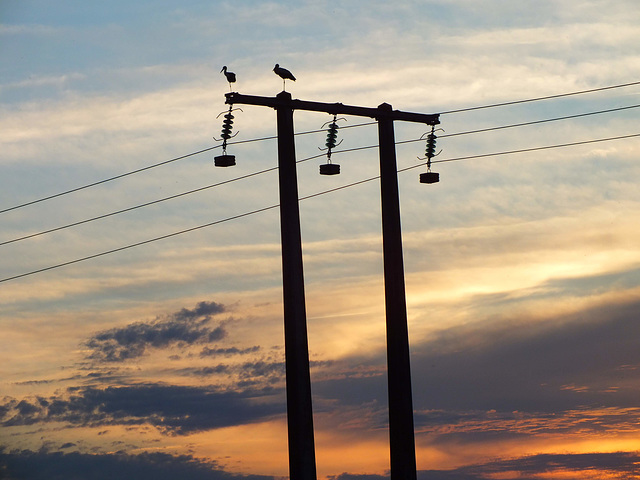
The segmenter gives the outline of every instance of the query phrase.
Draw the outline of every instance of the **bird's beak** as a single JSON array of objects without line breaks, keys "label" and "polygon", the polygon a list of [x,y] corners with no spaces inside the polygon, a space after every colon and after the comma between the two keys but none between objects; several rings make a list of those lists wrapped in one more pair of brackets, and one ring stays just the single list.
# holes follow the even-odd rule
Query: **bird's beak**
[{"label": "bird's beak", "polygon": [[221,74],[224,70],[224,66],[220,71]]}]

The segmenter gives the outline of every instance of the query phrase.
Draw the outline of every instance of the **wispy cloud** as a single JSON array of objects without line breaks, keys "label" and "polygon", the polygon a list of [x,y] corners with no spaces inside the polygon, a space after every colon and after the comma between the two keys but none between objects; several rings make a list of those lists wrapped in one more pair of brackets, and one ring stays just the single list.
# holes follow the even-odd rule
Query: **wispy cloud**
[{"label": "wispy cloud", "polygon": [[225,311],[225,307],[214,302],[200,302],[194,309],[190,310],[185,308],[168,316],[168,318],[158,319],[149,323],[135,323],[119,328],[112,329],[95,334],[86,344],[90,351],[86,358],[93,360],[107,362],[119,362],[142,356],[149,349],[158,349],[165,348],[175,345],[189,345],[214,342],[222,339],[228,334],[222,324],[214,327],[207,326],[212,316]]},{"label": "wispy cloud", "polygon": [[637,466],[640,455],[636,452],[614,452],[616,453],[568,454],[553,454],[537,455],[509,460],[502,460],[479,465],[474,465],[457,469],[440,477],[436,476],[430,477],[430,472],[421,472],[425,478],[470,480],[492,478],[510,478],[505,475],[524,480],[532,480],[542,478],[570,478],[592,480],[609,478],[614,479],[635,479],[640,478]]},{"label": "wispy cloud", "polygon": [[[195,480],[272,480],[276,477],[260,475],[240,475],[228,472],[217,462],[198,459],[191,455],[171,455],[164,453],[146,453],[131,455],[122,453],[108,454],[57,453],[44,450],[37,452],[25,451],[0,452],[0,459],[7,473],[14,476],[20,475],[35,480],[48,480],[52,478],[72,478],[80,473],[87,478],[117,477],[134,478],[141,480],[167,480],[177,478],[189,478]],[[611,453],[576,454],[543,454],[476,464],[450,470],[422,470],[418,472],[418,480],[485,480],[489,478],[517,478],[521,480],[537,480],[541,478],[565,478],[587,480],[605,479],[630,480],[639,478],[637,467],[640,457],[637,452],[617,452]],[[353,473],[344,473],[337,475],[328,475],[327,480],[387,480],[389,475]]]},{"label": "wispy cloud", "polygon": [[239,475],[228,472],[216,462],[202,460],[190,455],[175,456],[159,452],[131,455],[123,453],[107,454],[62,453],[43,450],[36,452],[26,451],[0,452],[0,464],[5,472],[12,478],[28,478],[34,480],[46,480],[68,478],[126,478],[134,478],[138,480],[173,480],[177,478],[188,478],[194,480],[272,480],[275,477],[256,475]]},{"label": "wispy cloud", "polygon": [[77,426],[100,427],[110,425],[142,425],[149,424],[168,434],[188,434],[194,432],[263,421],[277,415],[282,415],[285,410],[281,402],[260,401],[261,397],[270,397],[274,391],[220,391],[209,388],[153,384],[119,387],[97,388],[69,388],[65,394],[26,400],[5,399],[0,411],[3,415],[2,422],[4,427],[62,422]]}]

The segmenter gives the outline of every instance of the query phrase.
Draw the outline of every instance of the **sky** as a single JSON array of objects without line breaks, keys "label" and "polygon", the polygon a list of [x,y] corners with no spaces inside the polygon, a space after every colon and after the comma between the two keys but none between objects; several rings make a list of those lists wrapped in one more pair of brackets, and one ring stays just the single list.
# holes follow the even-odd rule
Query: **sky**
[{"label": "sky", "polygon": [[[276,62],[297,76],[284,87],[295,99],[371,107],[386,103],[403,112],[441,113],[434,170],[441,182],[421,185],[418,174],[425,172],[425,125],[395,122],[407,298],[418,480],[541,479],[640,479],[640,180],[638,111],[640,104],[640,8],[636,0],[507,0],[171,1],[0,0],[0,477],[10,479],[168,478],[274,480],[288,476],[283,319],[275,112],[268,107],[240,106],[226,153],[236,155],[236,167],[214,168],[229,85],[220,70],[225,65],[238,76],[232,90],[249,95],[275,97],[284,86],[272,70]],[[328,113],[294,112],[318,479],[329,480],[384,480],[389,470],[384,300],[377,128],[373,119],[344,116],[331,161],[341,165],[341,175],[320,176]]]}]

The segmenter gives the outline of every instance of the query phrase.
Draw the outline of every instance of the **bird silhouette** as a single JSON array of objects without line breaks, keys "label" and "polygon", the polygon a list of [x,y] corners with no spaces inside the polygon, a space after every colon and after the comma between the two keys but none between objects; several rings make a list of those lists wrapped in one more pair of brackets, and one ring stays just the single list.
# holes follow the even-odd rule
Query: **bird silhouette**
[{"label": "bird silhouette", "polygon": [[295,81],[296,79],[290,71],[286,69],[279,66],[279,64],[275,64],[273,71],[279,76],[283,79],[283,92],[285,89],[285,83],[286,79],[291,79],[289,80]]},{"label": "bird silhouette", "polygon": [[235,82],[236,82],[236,74],[230,71],[228,71],[227,66],[223,66],[221,71],[219,72],[224,72],[224,74],[228,82],[230,87],[231,92],[232,88],[231,84]]}]

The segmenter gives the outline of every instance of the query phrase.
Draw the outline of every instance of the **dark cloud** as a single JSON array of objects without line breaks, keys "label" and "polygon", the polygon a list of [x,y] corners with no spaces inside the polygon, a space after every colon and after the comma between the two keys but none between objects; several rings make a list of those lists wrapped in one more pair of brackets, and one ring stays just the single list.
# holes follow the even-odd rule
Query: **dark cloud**
[{"label": "dark cloud", "polygon": [[53,382],[53,380],[26,380],[28,381],[14,382],[14,385],[26,386],[29,385],[37,385],[48,384]]},{"label": "dark cloud", "polygon": [[176,320],[182,320],[184,321],[204,317],[209,317],[226,311],[224,305],[213,302],[202,301],[197,304],[195,308],[191,310],[184,308],[177,312],[173,315]]},{"label": "dark cloud", "polygon": [[285,373],[284,362],[259,360],[232,365],[224,364],[220,364],[212,366],[202,367],[187,368],[177,371],[179,374],[198,377],[207,377],[219,375],[223,376],[233,381],[236,387],[244,389],[257,387],[261,385],[272,385],[285,382]]},{"label": "dark cloud", "polygon": [[[412,374],[416,432],[435,442],[470,442],[539,435],[578,436],[632,432],[640,422],[640,410],[637,399],[640,394],[640,321],[640,302],[610,304],[584,310],[576,314],[528,322],[522,318],[450,328],[433,335],[428,342],[412,345]],[[384,370],[385,360],[381,354],[377,357],[346,359],[333,367],[343,375],[326,375],[312,382],[313,392],[336,412],[342,409],[367,411],[373,401],[380,409],[364,416],[369,428],[384,427],[388,420],[386,375],[357,375],[356,364],[366,371]]]},{"label": "dark cloud", "polygon": [[548,319],[544,322],[522,319],[507,321],[494,325],[453,328],[442,332],[428,343],[417,347],[412,360],[415,406],[420,409],[441,409],[552,412],[574,409],[584,405],[636,407],[639,392],[640,369],[633,368],[640,364],[640,349],[637,342],[640,337],[640,301],[588,309],[573,315]]},{"label": "dark cloud", "polygon": [[181,369],[178,373],[199,377],[204,377],[216,375],[228,375],[231,371],[229,365],[219,364],[215,366],[196,368]]},{"label": "dark cloud", "polygon": [[389,480],[389,475],[362,474],[357,474],[344,473],[337,475],[329,475],[327,480]]},{"label": "dark cloud", "polygon": [[[500,474],[508,474],[508,478],[516,478],[520,480],[539,480],[543,476],[548,479],[561,478],[565,480],[581,480],[586,476],[590,478],[614,478],[627,480],[640,479],[640,454],[636,452],[617,452],[615,453],[569,454],[544,454],[467,466],[451,470],[428,470],[418,471],[418,480],[485,480],[489,478],[503,478]],[[390,476],[378,475],[368,475],[344,473],[339,475],[329,476],[329,480],[388,480]]]},{"label": "dark cloud", "polygon": [[638,466],[640,455],[636,452],[617,452],[615,453],[566,454],[543,454],[509,460],[504,460],[464,467],[448,472],[454,475],[439,477],[428,472],[421,472],[424,479],[446,479],[475,480],[491,478],[505,472],[514,472],[513,478],[521,480],[532,480],[539,479],[544,473],[545,478],[553,478],[554,474],[563,479],[572,480],[581,480],[586,474],[591,478],[618,478],[628,480],[640,478],[640,470]]},{"label": "dark cloud", "polygon": [[237,355],[245,355],[258,352],[261,348],[258,346],[253,346],[243,349],[238,349],[237,347],[221,348],[216,348],[204,347],[200,353],[200,357],[223,356],[227,357]]},{"label": "dark cloud", "polygon": [[262,378],[277,380],[283,379],[285,374],[285,366],[284,362],[274,362],[264,361],[260,361],[250,362],[246,362],[241,365],[241,378],[245,379]]},{"label": "dark cloud", "polygon": [[[46,451],[35,452],[23,451],[0,452],[0,476],[14,480],[66,480],[72,478],[80,478],[88,480],[110,480],[114,478],[134,478],[138,480],[166,480],[180,478],[188,478],[192,480],[273,480],[275,477],[256,475],[239,475],[226,472],[215,462],[199,460],[189,455],[174,456],[164,453],[143,453],[135,456],[122,453],[108,454],[94,454],[50,452]],[[465,466],[451,470],[418,470],[418,480],[485,480],[489,478],[501,478],[500,475],[508,473],[510,478],[522,480],[535,480],[541,478],[561,478],[565,480],[580,480],[586,476],[590,478],[615,478],[631,480],[640,478],[640,454],[636,452],[617,452],[613,453],[573,454],[544,454]],[[388,475],[343,473],[328,476],[328,480],[388,480]]]},{"label": "dark cloud", "polygon": [[97,333],[85,343],[91,352],[87,357],[92,360],[106,362],[120,362],[142,356],[150,348],[159,349],[174,346],[184,346],[214,342],[222,339],[228,334],[223,324],[213,327],[208,326],[211,316],[226,311],[223,306],[214,302],[200,302],[191,310],[185,308],[166,317],[147,323],[143,322],[133,323],[121,328],[115,328]]},{"label": "dark cloud", "polygon": [[496,440],[512,439],[517,437],[554,436],[569,438],[571,436],[583,438],[591,436],[624,434],[637,431],[637,426],[640,422],[640,408],[618,408],[614,407],[602,408],[582,407],[572,410],[553,412],[533,412],[463,411],[444,410],[430,411],[416,411],[414,417],[417,435],[435,438],[439,444],[449,442],[455,444]]},{"label": "dark cloud", "polygon": [[50,422],[64,422],[79,426],[134,425],[150,424],[167,433],[180,434],[262,421],[273,416],[285,414],[284,398],[267,398],[282,392],[275,390],[248,390],[241,392],[223,392],[200,387],[153,385],[135,385],[137,386],[111,387],[102,389],[91,387],[69,389],[66,395],[55,395],[48,398],[39,397],[17,401],[13,399],[6,400],[0,411],[5,411],[1,421],[4,427]]},{"label": "dark cloud", "polygon": [[[536,412],[550,413],[594,405],[608,407],[636,407],[640,388],[640,349],[637,342],[640,336],[640,301],[600,306],[562,317],[551,317],[544,320],[519,318],[454,327],[434,333],[427,342],[412,345],[412,369],[414,405],[417,410],[463,411]],[[325,398],[331,398],[348,405],[377,401],[386,405],[387,375],[356,376],[346,372],[343,376],[314,382],[314,392]],[[379,366],[384,369],[384,351],[377,357],[343,359],[341,366]]]},{"label": "dark cloud", "polygon": [[109,454],[89,454],[75,453],[17,451],[17,452],[0,453],[0,478],[15,480],[63,480],[74,479],[97,480],[127,479],[146,480],[173,480],[177,479],[204,480],[274,480],[272,476],[248,475],[239,475],[226,472],[214,462],[206,462],[188,455],[174,456],[163,453],[145,453],[137,455],[128,455],[123,453]]}]

